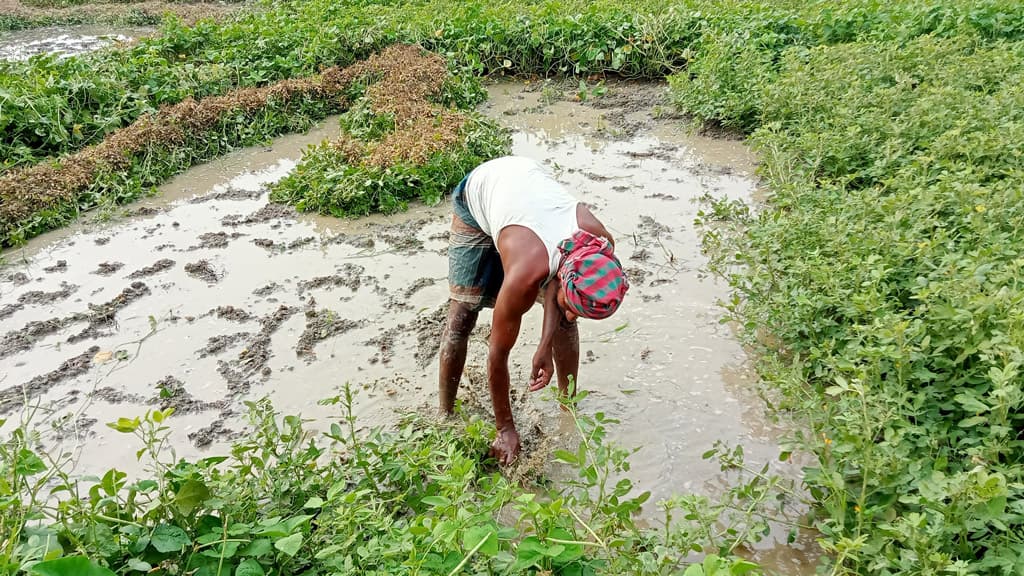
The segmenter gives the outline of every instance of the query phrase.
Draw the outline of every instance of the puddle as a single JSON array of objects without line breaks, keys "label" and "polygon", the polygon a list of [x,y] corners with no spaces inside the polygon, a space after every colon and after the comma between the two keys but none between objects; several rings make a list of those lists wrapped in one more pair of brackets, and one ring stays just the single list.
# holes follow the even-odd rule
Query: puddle
[{"label": "puddle", "polygon": [[118,43],[124,43],[153,32],[153,28],[129,28],[94,25],[46,27],[20,31],[6,32],[0,35],[0,60],[25,60],[35,55],[52,53],[61,58],[92,51]]},{"label": "puddle", "polygon": [[[101,424],[166,403],[184,407],[173,428],[178,456],[214,454],[242,427],[242,400],[268,395],[280,411],[313,418],[312,428],[326,429],[338,416],[333,409],[316,404],[348,381],[358,389],[357,408],[363,426],[392,422],[397,411],[432,410],[436,404],[438,339],[446,305],[448,204],[413,207],[407,213],[348,221],[296,214],[288,208],[268,205],[265,187],[291,170],[303,147],[337,132],[333,118],[309,134],[279,138],[273,146],[239,150],[179,176],[161,188],[160,196],[130,206],[135,216],[105,225],[81,225],[36,238],[24,249],[5,253],[10,265],[0,270],[0,362],[3,366],[0,399],[14,407],[26,382],[65,427],[59,448],[78,452],[81,473],[95,473],[111,466],[136,471],[133,442]],[[764,417],[744,355],[716,305],[727,288],[702,275],[695,200],[706,193],[747,200],[755,190],[752,156],[737,142],[718,142],[714,159],[704,158],[685,131],[629,107],[559,101],[547,105],[520,84],[492,84],[484,112],[514,129],[514,152],[543,160],[571,191],[590,204],[617,239],[618,252],[632,280],[630,296],[612,319],[581,322],[580,386],[592,392],[581,409],[605,412],[622,421],[610,431],[614,441],[640,450],[631,458],[633,481],[657,500],[679,492],[715,493],[724,481],[718,466],[700,457],[717,440],[743,444],[748,463],[757,468],[769,461],[774,471],[797,478],[797,464],[778,462],[777,431]],[[571,427],[554,404],[524,392],[543,311],[530,310],[510,365],[517,419],[527,449],[567,438]],[[489,406],[485,374],[489,312],[483,312],[471,342],[460,399],[469,406]],[[787,574],[813,573],[814,544],[790,548],[770,539],[752,556]]]}]

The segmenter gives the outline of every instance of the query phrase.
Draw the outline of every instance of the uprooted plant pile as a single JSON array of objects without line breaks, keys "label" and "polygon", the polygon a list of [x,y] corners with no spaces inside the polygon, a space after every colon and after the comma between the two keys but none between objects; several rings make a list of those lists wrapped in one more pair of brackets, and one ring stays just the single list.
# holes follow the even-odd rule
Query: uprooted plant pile
[{"label": "uprooted plant pile", "polygon": [[[224,95],[195,100],[190,98],[143,117],[127,127],[119,129],[100,142],[61,159],[11,171],[0,176],[0,245],[11,245],[46,230],[63,225],[83,211],[103,203],[121,203],[134,199],[171,175],[191,165],[236,146],[260,142],[273,135],[307,127],[315,119],[345,108],[374,75],[383,75],[385,89],[410,90],[415,82],[402,82],[403,74],[388,67],[416,64],[420,48],[397,46],[386,49],[382,55],[346,68],[332,67],[313,77],[285,80],[260,88],[241,88]],[[413,150],[422,144],[415,139],[442,134],[426,129],[436,118],[447,119],[440,127],[450,129],[452,119],[464,117],[417,100],[415,106],[426,106],[432,112],[429,118],[396,101],[390,105],[406,119],[418,114],[417,121],[401,130],[377,148],[385,152],[388,146],[401,148],[401,158],[418,158]],[[430,66],[422,70],[437,79],[431,93],[441,99],[447,76],[444,61],[436,57],[421,60]],[[481,159],[480,155],[462,153],[458,166]],[[370,163],[379,167],[380,163],[371,156]],[[416,186],[416,181],[409,179],[409,186]],[[463,84],[455,83],[460,89],[467,90]],[[424,145],[431,150],[432,140]],[[419,77],[405,80],[422,81]]]},{"label": "uprooted plant pile", "polygon": [[632,484],[624,477],[629,453],[604,441],[609,418],[574,415],[581,438],[579,450],[556,455],[578,473],[551,489],[538,484],[525,488],[501,475],[486,456],[495,429],[477,417],[443,425],[412,417],[392,432],[357,434],[349,388],[342,395],[324,402],[343,406],[341,417],[323,436],[309,433],[298,416],[278,417],[266,400],[250,403],[251,434],[233,445],[230,456],[193,461],[178,460],[166,447],[172,409],[151,411],[143,417],[121,419],[108,425],[140,442],[139,458],[149,464],[152,476],[134,481],[112,468],[97,481],[73,480],[67,475],[68,456],[49,462],[32,451],[37,431],[25,423],[0,444],[0,539],[0,562],[5,572],[54,576],[173,575],[356,574],[374,575],[533,574],[619,574],[656,575],[680,572],[694,550],[710,555],[686,573],[707,576],[755,574],[757,566],[731,555],[735,547],[756,541],[766,525],[764,515],[776,492],[776,480],[753,474],[716,503],[697,496],[661,502],[666,523],[656,529],[638,527],[633,516],[650,494],[630,495]]},{"label": "uprooted plant pile", "polygon": [[341,118],[343,133],[338,140],[324,143],[308,151],[293,172],[272,187],[271,200],[295,203],[298,208],[341,216],[360,216],[375,212],[393,212],[413,198],[434,203],[473,168],[485,160],[507,153],[510,147],[509,138],[500,127],[476,114],[445,107],[433,100],[441,100],[448,73],[444,60],[435,54],[426,54],[419,47],[395,45],[352,67],[371,80],[363,95]]}]

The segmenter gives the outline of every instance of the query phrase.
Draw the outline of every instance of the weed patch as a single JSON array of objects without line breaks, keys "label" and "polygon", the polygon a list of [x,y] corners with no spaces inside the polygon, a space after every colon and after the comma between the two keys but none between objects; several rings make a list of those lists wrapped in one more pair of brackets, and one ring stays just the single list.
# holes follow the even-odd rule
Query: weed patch
[{"label": "weed patch", "polygon": [[1024,165],[1021,143],[1024,132],[1024,44],[964,30],[956,37],[923,36],[904,42],[869,40],[775,52],[762,46],[725,39],[709,48],[708,60],[672,81],[678,103],[701,118],[750,130],[764,162],[762,172],[772,190],[770,202],[759,215],[723,202],[706,211],[705,245],[737,293],[729,308],[765,356],[761,370],[776,393],[777,405],[805,421],[809,433],[796,435],[794,443],[818,456],[804,478],[824,513],[817,521],[838,573],[1014,573],[1023,567],[1016,536],[1022,526],[1024,445],[1019,438],[1024,400],[1021,259]]},{"label": "weed patch", "polygon": [[445,107],[435,102],[444,101],[448,75],[444,61],[439,56],[423,53],[419,47],[396,45],[353,67],[364,77],[371,79],[363,95],[342,117],[343,134],[340,139],[310,148],[294,171],[272,187],[270,199],[295,204],[300,210],[321,212],[341,217],[360,216],[375,212],[388,213],[403,209],[412,198],[434,204],[473,168],[482,162],[508,152],[511,142],[503,129],[478,115]]},{"label": "weed patch", "polygon": [[[138,458],[148,464],[148,478],[132,479],[114,469],[93,481],[72,479],[68,474],[69,454],[50,461],[32,450],[31,413],[0,445],[3,479],[1,559],[7,571],[66,575],[130,573],[173,574],[460,574],[665,574],[681,571],[694,551],[706,550],[708,557],[687,572],[709,576],[756,573],[756,565],[730,555],[735,546],[755,541],[764,521],[763,512],[777,487],[774,480],[753,473],[720,502],[687,496],[660,503],[665,520],[658,528],[639,527],[632,516],[648,498],[647,493],[636,494],[626,477],[628,452],[606,442],[606,427],[615,423],[601,414],[588,416],[573,412],[580,439],[580,449],[555,455],[577,472],[557,487],[523,486],[502,477],[486,454],[495,429],[478,418],[466,416],[458,423],[433,423],[412,415],[396,429],[357,434],[349,388],[340,396],[323,402],[341,407],[341,417],[323,436],[307,431],[301,417],[277,415],[266,401],[249,403],[251,432],[236,440],[228,456],[191,461],[177,459],[166,447],[173,408],[148,411],[144,417],[122,418],[108,425],[139,442]],[[727,508],[748,509],[726,525],[714,523]]]}]

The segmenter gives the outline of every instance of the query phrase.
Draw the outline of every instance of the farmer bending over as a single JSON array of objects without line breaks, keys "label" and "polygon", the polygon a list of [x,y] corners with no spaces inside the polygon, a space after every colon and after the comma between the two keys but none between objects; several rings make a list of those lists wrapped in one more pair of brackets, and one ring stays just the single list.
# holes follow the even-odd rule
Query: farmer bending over
[{"label": "farmer bending over", "polygon": [[629,286],[614,252],[614,240],[602,223],[547,173],[539,163],[527,158],[510,156],[489,161],[475,168],[454,190],[449,255],[450,310],[440,349],[440,410],[451,414],[465,363],[468,339],[482,307],[494,307],[488,359],[488,380],[498,434],[490,451],[503,465],[513,462],[521,447],[510,409],[508,358],[519,334],[522,317],[538,299],[545,305],[541,339],[533,359],[529,389],[534,392],[548,385],[556,368],[560,393],[567,394],[570,376],[576,377],[579,361],[578,334],[576,318],[605,319],[617,310]]}]

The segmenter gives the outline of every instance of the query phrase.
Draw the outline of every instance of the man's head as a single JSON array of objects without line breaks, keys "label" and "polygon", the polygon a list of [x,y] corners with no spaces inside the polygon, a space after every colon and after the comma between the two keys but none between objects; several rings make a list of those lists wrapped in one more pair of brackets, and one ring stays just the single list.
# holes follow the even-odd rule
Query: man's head
[{"label": "man's head", "polygon": [[628,290],[628,282],[618,259],[614,256],[612,247],[606,239],[597,237],[581,229],[573,237],[562,242],[559,247],[563,255],[562,261],[558,274],[561,285],[558,297],[560,307],[569,315],[593,319],[602,319],[611,316],[618,308]]}]

